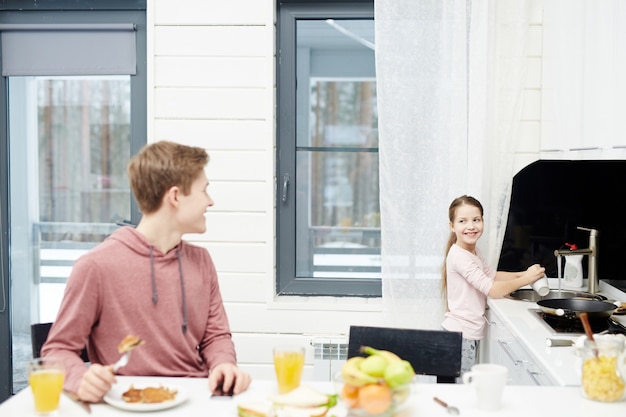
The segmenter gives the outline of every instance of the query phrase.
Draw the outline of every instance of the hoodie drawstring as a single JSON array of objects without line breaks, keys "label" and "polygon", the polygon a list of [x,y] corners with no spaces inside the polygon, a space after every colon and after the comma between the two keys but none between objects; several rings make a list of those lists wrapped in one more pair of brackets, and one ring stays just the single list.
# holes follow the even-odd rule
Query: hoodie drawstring
[{"label": "hoodie drawstring", "polygon": [[158,301],[158,291],[157,291],[155,275],[154,270],[154,263],[153,248],[150,244],[149,248],[150,258],[151,277],[152,287],[152,301],[153,305],[156,305]]},{"label": "hoodie drawstring", "polygon": [[177,250],[177,254],[179,270],[179,274],[181,287],[182,301],[183,316],[182,331],[184,335],[187,330],[187,326],[188,322],[187,318],[186,297],[185,292],[184,279],[183,275],[181,257],[180,250]]},{"label": "hoodie drawstring", "polygon": [[[179,271],[179,275],[181,287],[182,303],[183,316],[182,331],[184,335],[187,331],[188,321],[187,311],[186,304],[186,298],[182,265],[180,250],[176,250]],[[150,244],[149,248],[150,256],[151,282],[152,284],[152,301],[155,306],[158,301],[158,293],[156,285],[156,279],[154,271],[154,263],[153,248]]]}]

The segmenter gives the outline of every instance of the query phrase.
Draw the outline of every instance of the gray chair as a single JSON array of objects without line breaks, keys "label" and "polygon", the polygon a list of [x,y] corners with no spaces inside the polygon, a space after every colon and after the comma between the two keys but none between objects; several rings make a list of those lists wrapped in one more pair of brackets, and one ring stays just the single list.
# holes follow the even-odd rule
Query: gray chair
[{"label": "gray chair", "polygon": [[456,378],[460,376],[461,364],[462,333],[458,332],[453,332],[433,330],[421,330],[383,327],[351,326],[348,344],[348,358],[355,356],[366,356],[360,352],[360,347],[365,345],[384,350],[388,350],[409,361],[417,374],[436,376],[437,383],[456,383]]},{"label": "gray chair", "polygon": [[[47,339],[52,323],[36,323],[31,325],[31,338],[32,352],[33,358],[38,358],[41,354],[41,349],[43,345]],[[84,362],[89,362],[86,347],[81,352],[81,357]]]}]

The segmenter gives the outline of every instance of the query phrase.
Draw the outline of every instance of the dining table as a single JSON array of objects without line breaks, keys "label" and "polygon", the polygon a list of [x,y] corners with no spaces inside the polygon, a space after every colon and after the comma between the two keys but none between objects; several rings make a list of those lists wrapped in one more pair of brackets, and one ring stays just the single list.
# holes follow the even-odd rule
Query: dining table
[{"label": "dining table", "polygon": [[[57,416],[62,417],[78,417],[97,416],[116,417],[140,414],[156,414],[161,417],[215,416],[225,417],[237,416],[237,404],[262,401],[277,393],[276,380],[254,380],[245,392],[229,397],[212,397],[206,378],[145,377],[117,376],[117,382],[101,403],[90,404],[89,411],[66,395],[62,395]],[[551,416],[583,417],[596,416],[626,416],[626,400],[608,403],[589,400],[585,398],[579,386],[549,386],[507,385],[504,390],[501,408],[495,411],[482,411],[477,408],[475,389],[471,385],[426,383],[411,383],[411,395],[402,409],[397,412],[396,417],[428,417],[447,416],[447,410],[434,400],[434,396],[459,409],[461,416],[500,416],[504,417]],[[178,390],[177,401],[150,409],[149,405],[133,407],[121,401],[121,394],[132,385],[136,388],[158,386]],[[0,417],[25,417],[36,416],[31,389],[26,388],[0,404]],[[326,394],[335,394],[335,388],[330,381],[305,381],[301,383]],[[347,411],[340,402],[328,411],[327,417],[347,417]]]}]

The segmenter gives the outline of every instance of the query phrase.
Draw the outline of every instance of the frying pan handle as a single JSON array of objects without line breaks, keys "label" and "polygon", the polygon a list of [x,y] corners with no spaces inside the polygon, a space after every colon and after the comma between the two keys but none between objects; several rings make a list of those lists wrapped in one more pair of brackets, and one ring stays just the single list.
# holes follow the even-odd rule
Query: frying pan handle
[{"label": "frying pan handle", "polygon": [[577,318],[578,317],[576,312],[572,310],[560,308],[554,309],[554,313],[558,316],[571,319],[573,318]]}]

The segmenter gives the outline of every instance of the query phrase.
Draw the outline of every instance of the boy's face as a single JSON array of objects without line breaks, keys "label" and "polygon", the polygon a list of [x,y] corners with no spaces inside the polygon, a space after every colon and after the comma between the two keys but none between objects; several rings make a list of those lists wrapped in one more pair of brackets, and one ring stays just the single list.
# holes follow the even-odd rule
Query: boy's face
[{"label": "boy's face", "polygon": [[204,233],[206,230],[206,222],[205,215],[207,208],[213,206],[213,201],[206,190],[209,184],[204,169],[192,183],[189,194],[185,195],[179,192],[179,204],[177,218],[182,233]]},{"label": "boy's face", "polygon": [[484,226],[483,219],[479,208],[471,205],[464,204],[457,208],[454,220],[450,225],[452,230],[455,234],[457,239],[456,244],[469,251],[473,251],[476,243],[482,234]]}]

